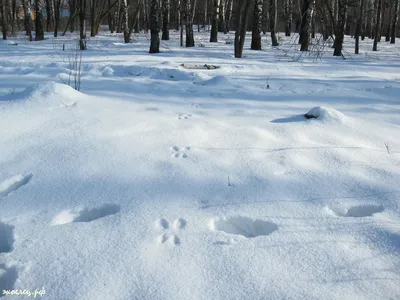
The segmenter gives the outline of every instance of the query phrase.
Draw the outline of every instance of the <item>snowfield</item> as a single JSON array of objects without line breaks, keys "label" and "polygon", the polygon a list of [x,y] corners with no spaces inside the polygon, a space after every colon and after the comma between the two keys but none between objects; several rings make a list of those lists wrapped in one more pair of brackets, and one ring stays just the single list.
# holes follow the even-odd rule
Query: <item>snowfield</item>
[{"label": "snowfield", "polygon": [[[281,37],[281,47],[272,49],[269,36],[264,38],[264,52],[249,51],[250,36],[247,40],[243,59],[233,59],[233,45],[224,43],[234,35],[221,35],[219,44],[208,44],[208,32],[195,35],[197,46],[191,49],[178,47],[178,33],[172,33],[172,41],[162,42],[163,54],[148,55],[149,40],[145,34],[136,35],[133,44],[124,44],[120,35],[103,34],[90,40],[82,59],[82,79],[80,92],[68,86],[69,60],[73,54],[74,36],[28,43],[21,37],[0,42],[0,290],[46,290],[40,298],[54,300],[75,300],[302,299],[400,299],[400,46],[381,42],[378,52],[371,52],[372,40],[362,41],[360,56],[353,55],[353,40],[346,36],[346,60],[332,57],[332,49],[326,47],[322,60],[299,54],[289,38]],[[0,295],[1,299],[21,299],[25,296]],[[206,64],[220,66],[216,69],[198,68]]]}]

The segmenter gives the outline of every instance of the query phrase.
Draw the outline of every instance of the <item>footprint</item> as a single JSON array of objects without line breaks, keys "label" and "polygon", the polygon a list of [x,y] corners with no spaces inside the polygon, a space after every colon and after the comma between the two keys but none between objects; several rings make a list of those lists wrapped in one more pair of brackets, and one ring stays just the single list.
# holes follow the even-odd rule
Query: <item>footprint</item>
[{"label": "footprint", "polygon": [[226,233],[235,235],[239,235],[243,236],[247,238],[253,238],[259,236],[266,235],[270,234],[278,229],[278,225],[272,222],[260,220],[258,219],[254,220],[250,218],[241,216],[231,217],[232,218],[218,220],[214,222],[212,230],[222,231]]},{"label": "footprint", "polygon": [[6,196],[12,192],[18,189],[29,182],[31,179],[33,175],[32,174],[29,174],[25,175],[16,175],[9,178],[0,183],[0,196]]},{"label": "footprint", "polygon": [[168,244],[177,246],[181,244],[181,239],[178,234],[180,230],[184,230],[185,229],[187,225],[187,221],[183,218],[179,218],[175,219],[172,223],[172,227],[170,227],[170,222],[165,218],[160,218],[156,223],[161,230],[164,230],[164,233],[160,235],[157,239],[159,244]]},{"label": "footprint", "polygon": [[14,241],[14,237],[13,233],[14,227],[0,221],[0,254],[3,253],[11,252],[12,250]]},{"label": "footprint", "polygon": [[120,206],[115,204],[106,204],[96,208],[89,209],[85,208],[77,211],[67,210],[63,211],[53,218],[52,225],[61,225],[78,222],[89,222],[111,215],[118,213],[120,210]]},{"label": "footprint", "polygon": [[179,120],[184,119],[188,119],[193,116],[190,114],[178,114],[178,119],[181,119]]},{"label": "footprint", "polygon": [[341,210],[337,208],[330,208],[330,209],[336,216],[343,217],[352,217],[356,218],[363,217],[368,217],[372,216],[376,213],[379,213],[384,211],[384,207],[381,205],[357,205],[359,206],[355,206],[351,207],[344,212]]},{"label": "footprint", "polygon": [[180,147],[173,145],[175,146],[171,146],[171,150],[174,152],[172,156],[176,158],[182,157],[183,158],[187,158],[188,156],[186,152],[187,150],[188,152],[191,148],[189,146],[182,148],[178,148]]},{"label": "footprint", "polygon": [[6,295],[2,292],[4,291],[8,291],[13,290],[17,279],[18,279],[18,273],[16,267],[12,267],[8,268],[4,264],[0,264],[0,297]]}]

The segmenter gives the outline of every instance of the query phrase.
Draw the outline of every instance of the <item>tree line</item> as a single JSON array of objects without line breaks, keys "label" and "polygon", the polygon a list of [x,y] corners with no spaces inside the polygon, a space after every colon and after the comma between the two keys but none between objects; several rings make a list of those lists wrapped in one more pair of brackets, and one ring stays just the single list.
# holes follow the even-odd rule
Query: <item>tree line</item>
[{"label": "tree line", "polygon": [[277,32],[282,31],[287,36],[297,33],[300,51],[308,51],[316,32],[321,33],[324,41],[331,39],[333,43],[333,56],[342,56],[344,35],[353,35],[355,42],[355,54],[359,53],[359,41],[368,38],[372,40],[373,51],[377,51],[377,46],[383,36],[386,42],[395,43],[398,30],[399,0],[194,0],[0,0],[0,14],[3,39],[23,29],[30,40],[44,40],[44,32],[54,32],[54,37],[58,36],[60,29],[63,36],[67,31],[79,31],[80,50],[86,50],[87,26],[92,37],[98,34],[101,24],[106,24],[111,32],[123,33],[124,41],[129,44],[133,32],[150,31],[150,53],[158,53],[160,49],[160,32],[162,40],[168,40],[171,29],[180,32],[181,46],[195,47],[195,31],[210,30],[210,42],[218,42],[218,36],[235,30],[234,55],[238,58],[242,57],[246,32],[251,31],[251,50],[262,50],[262,34],[269,31],[272,46],[279,46]]}]

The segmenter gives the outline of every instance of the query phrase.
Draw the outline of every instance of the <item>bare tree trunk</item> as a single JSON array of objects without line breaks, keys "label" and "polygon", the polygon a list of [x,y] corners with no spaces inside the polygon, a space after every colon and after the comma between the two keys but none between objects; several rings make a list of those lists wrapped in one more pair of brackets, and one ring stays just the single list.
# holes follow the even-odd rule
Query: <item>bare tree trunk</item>
[{"label": "bare tree trunk", "polygon": [[285,0],[284,5],[284,9],[285,21],[285,36],[289,36],[291,35],[292,21],[292,15],[293,0]]},{"label": "bare tree trunk", "polygon": [[261,37],[262,25],[262,16],[263,0],[255,0],[254,10],[253,19],[252,38],[251,47],[252,50],[262,50],[262,41]]},{"label": "bare tree trunk", "polygon": [[46,0],[46,8],[47,18],[46,27],[46,31],[49,32],[53,31],[54,27],[55,13],[54,4],[53,0]]},{"label": "bare tree trunk", "polygon": [[225,35],[227,32],[226,27],[225,10],[226,0],[220,0],[219,13],[219,21],[218,30],[219,32],[223,32]]},{"label": "bare tree trunk", "polygon": [[250,11],[251,1],[249,0],[243,0],[241,1],[237,1],[236,6],[237,4],[236,14],[235,39],[234,48],[235,58],[241,58],[243,53],[243,48],[245,40],[248,15],[249,9]]},{"label": "bare tree trunk", "polygon": [[270,28],[271,34],[272,46],[278,46],[279,44],[277,40],[276,34],[275,30],[276,30],[277,9],[277,0],[270,0],[269,11],[270,9]]},{"label": "bare tree trunk", "polygon": [[229,0],[227,1],[226,10],[225,22],[226,28],[226,32],[227,34],[230,30],[230,25],[232,12],[233,4],[233,0]]},{"label": "bare tree trunk", "polygon": [[301,45],[301,47],[300,51],[308,51],[310,39],[310,35],[312,18],[314,10],[314,6],[315,0],[305,0],[303,4],[302,12],[302,16],[300,28],[300,36],[299,41]]},{"label": "bare tree trunk", "polygon": [[364,6],[364,1],[366,0],[359,0],[358,18],[357,21],[355,36],[355,54],[359,54],[359,43],[361,32],[362,22],[363,18]]},{"label": "bare tree trunk", "polygon": [[391,44],[395,44],[396,35],[397,23],[398,19],[399,5],[399,0],[394,0],[394,5],[393,10],[394,8],[392,24],[391,29],[391,38],[390,42]]},{"label": "bare tree trunk", "polygon": [[191,1],[189,0],[182,0],[185,16],[184,15],[185,20],[186,38],[186,47],[193,47],[195,46],[193,28],[193,22],[191,6]]},{"label": "bare tree trunk", "polygon": [[338,20],[336,28],[335,36],[335,40],[334,51],[333,56],[342,56],[343,43],[344,39],[345,24],[346,20],[347,10],[347,4],[348,6],[347,0],[339,0],[338,13]]},{"label": "bare tree trunk", "polygon": [[381,21],[380,23],[381,16],[382,0],[378,0],[377,12],[375,28],[374,37],[373,50],[371,51],[377,51],[377,47],[378,41],[379,40]]},{"label": "bare tree trunk", "polygon": [[79,23],[80,29],[80,38],[79,42],[80,50],[85,50],[87,49],[86,40],[86,0],[79,0],[79,17],[80,25]]},{"label": "bare tree trunk", "polygon": [[160,45],[159,30],[160,32],[159,15],[159,7],[158,0],[151,0],[150,15],[150,20],[151,40],[149,53],[159,53],[160,51],[159,49]]},{"label": "bare tree trunk", "polygon": [[54,24],[54,37],[57,37],[58,35],[58,30],[60,22],[60,19],[61,9],[63,5],[64,1],[62,0],[55,0],[55,7]]},{"label": "bare tree trunk", "polygon": [[31,9],[31,5],[30,0],[23,0],[24,14],[24,23],[25,27],[26,35],[29,36],[29,40],[32,41],[32,22]]},{"label": "bare tree trunk", "polygon": [[42,12],[43,4],[43,0],[36,0],[35,9],[36,18],[35,19],[35,41],[39,41],[44,40],[44,32],[42,24],[43,17]]},{"label": "bare tree trunk", "polygon": [[121,6],[123,17],[123,22],[122,24],[124,36],[124,41],[125,43],[129,43],[131,38],[129,30],[129,26],[128,11],[128,1],[126,0],[122,0]]},{"label": "bare tree trunk", "polygon": [[210,38],[210,42],[218,42],[218,25],[219,21],[220,5],[220,0],[213,0],[213,9],[212,24]]},{"label": "bare tree trunk", "polygon": [[163,27],[162,36],[162,40],[169,40],[169,36],[170,10],[170,1],[168,0],[163,0],[163,8],[162,6],[163,14]]},{"label": "bare tree trunk", "polygon": [[2,30],[3,40],[6,40],[7,38],[7,31],[8,27],[6,13],[6,7],[5,0],[0,0],[0,14],[2,22]]}]

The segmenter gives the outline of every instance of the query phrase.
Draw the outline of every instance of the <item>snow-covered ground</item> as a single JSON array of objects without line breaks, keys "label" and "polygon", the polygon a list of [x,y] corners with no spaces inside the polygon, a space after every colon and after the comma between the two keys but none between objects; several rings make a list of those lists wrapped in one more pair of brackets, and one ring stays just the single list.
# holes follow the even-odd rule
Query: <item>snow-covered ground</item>
[{"label": "snow-covered ground", "polygon": [[[72,54],[73,36],[30,43],[19,37],[0,43],[0,290],[46,291],[40,297],[53,300],[219,299],[400,299],[400,46],[381,43],[378,52],[371,52],[372,41],[362,41],[362,55],[352,55],[353,40],[346,38],[346,60],[332,57],[330,47],[321,60],[311,56],[299,56],[289,38],[282,38],[280,48],[272,49],[266,36],[263,52],[245,50],[243,59],[233,59],[233,45],[224,43],[234,35],[222,36],[219,44],[208,44],[208,33],[197,34],[197,47],[190,49],[178,47],[178,35],[174,32],[172,41],[162,42],[162,54],[148,55],[149,39],[143,34],[136,36],[132,44],[124,44],[120,35],[103,34],[88,41],[89,50],[83,53],[81,92],[62,83],[68,81],[68,61]],[[213,70],[191,69],[193,65],[219,65]],[[303,115],[311,110],[317,118],[306,119]],[[24,296],[4,295],[4,299],[19,299]]]}]

